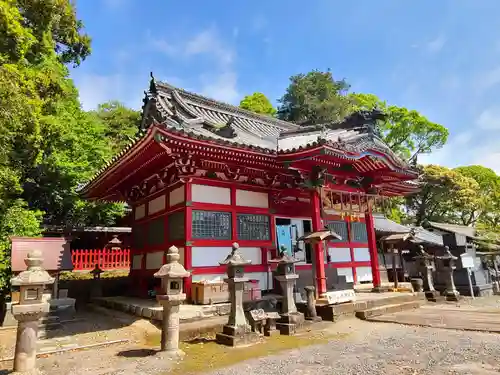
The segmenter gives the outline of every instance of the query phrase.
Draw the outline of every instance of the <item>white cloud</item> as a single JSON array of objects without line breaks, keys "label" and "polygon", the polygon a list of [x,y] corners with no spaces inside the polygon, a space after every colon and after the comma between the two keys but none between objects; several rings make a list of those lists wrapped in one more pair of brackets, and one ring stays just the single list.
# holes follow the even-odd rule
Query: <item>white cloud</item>
[{"label": "white cloud", "polygon": [[187,56],[208,55],[216,59],[216,62],[222,65],[232,64],[234,55],[232,50],[224,46],[219,38],[215,28],[211,27],[200,32],[187,42],[184,51]]},{"label": "white cloud", "polygon": [[490,70],[484,71],[479,74],[478,75],[475,80],[475,87],[479,94],[485,93],[484,91],[489,89],[500,84],[500,67],[497,67]]},{"label": "white cloud", "polygon": [[427,43],[426,47],[429,52],[432,53],[436,53],[440,52],[446,43],[447,41],[446,37],[443,35],[441,35]]},{"label": "white cloud", "polygon": [[202,85],[201,93],[206,96],[224,102],[232,104],[237,104],[236,101],[240,98],[240,94],[237,89],[237,77],[236,73],[228,71],[216,76],[209,76],[205,75],[201,77]]},{"label": "white cloud", "polygon": [[475,159],[474,164],[478,164],[493,169],[496,173],[500,175],[500,148],[495,151],[484,153],[483,153]]},{"label": "white cloud", "polygon": [[500,108],[496,107],[492,107],[482,111],[476,121],[477,126],[482,129],[489,130],[500,130]]}]

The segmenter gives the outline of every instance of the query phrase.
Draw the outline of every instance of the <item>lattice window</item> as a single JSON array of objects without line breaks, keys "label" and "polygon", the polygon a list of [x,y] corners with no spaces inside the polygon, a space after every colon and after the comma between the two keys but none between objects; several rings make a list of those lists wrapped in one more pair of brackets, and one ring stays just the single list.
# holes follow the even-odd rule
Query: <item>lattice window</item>
[{"label": "lattice window", "polygon": [[154,246],[161,245],[165,242],[164,217],[160,217],[149,222],[148,225],[148,246]]},{"label": "lattice window", "polygon": [[352,241],[355,242],[364,242],[362,243],[368,242],[368,240],[366,224],[361,222],[354,222],[352,223],[351,224],[351,233]]},{"label": "lattice window", "polygon": [[334,240],[331,242],[349,242],[348,235],[348,231],[347,222],[343,221],[327,221],[326,225],[328,229],[340,235],[342,239],[340,240]]},{"label": "lattice window", "polygon": [[144,225],[137,225],[133,227],[132,238],[133,236],[133,245],[134,249],[143,249],[145,244],[145,234]]},{"label": "lattice window", "polygon": [[198,210],[192,210],[192,238],[197,239],[208,239],[227,240],[231,240],[231,213],[227,212],[204,211]]},{"label": "lattice window", "polygon": [[168,215],[167,219],[168,231],[168,235],[169,241],[181,240],[185,238],[185,214],[182,210]]},{"label": "lattice window", "polygon": [[252,240],[261,241],[270,240],[270,227],[269,216],[265,215],[245,214],[237,214],[237,235],[239,240]]}]

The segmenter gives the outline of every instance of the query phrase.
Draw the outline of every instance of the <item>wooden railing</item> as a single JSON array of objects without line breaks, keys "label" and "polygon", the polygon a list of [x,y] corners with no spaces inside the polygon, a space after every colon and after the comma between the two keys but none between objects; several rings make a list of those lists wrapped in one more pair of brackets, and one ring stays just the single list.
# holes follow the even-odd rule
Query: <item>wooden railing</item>
[{"label": "wooden railing", "polygon": [[102,270],[128,269],[130,266],[130,249],[76,249],[72,250],[72,262],[74,270],[93,270],[97,264]]}]

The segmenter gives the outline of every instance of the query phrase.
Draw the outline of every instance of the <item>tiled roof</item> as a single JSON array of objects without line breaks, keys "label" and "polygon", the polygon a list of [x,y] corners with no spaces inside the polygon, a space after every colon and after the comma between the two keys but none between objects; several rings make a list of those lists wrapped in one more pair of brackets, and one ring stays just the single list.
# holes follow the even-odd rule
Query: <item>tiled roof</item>
[{"label": "tiled roof", "polygon": [[421,227],[414,227],[402,225],[395,222],[387,218],[382,214],[373,214],[375,231],[381,233],[401,234],[410,232],[411,229],[414,229],[415,233],[415,239],[419,242],[424,242],[436,245],[443,246],[443,241],[442,236],[428,231]]},{"label": "tiled roof", "polygon": [[[348,117],[341,123],[335,123],[302,127],[296,124],[280,120],[269,116],[257,114],[231,105],[219,102],[165,83],[156,83],[153,79],[151,88],[147,95],[144,113],[148,109],[147,102],[152,101],[161,121],[169,130],[176,130],[193,137],[234,144],[234,146],[283,153],[292,152],[320,144],[328,144],[341,153],[345,151],[360,155],[369,150],[378,151],[390,158],[395,166],[404,169],[408,169],[409,165],[399,157],[379,138],[371,131],[363,117],[356,113]],[[142,128],[146,128],[151,124],[146,116],[143,120]]]},{"label": "tiled roof", "polygon": [[436,229],[448,232],[459,234],[470,238],[474,238],[476,234],[476,230],[474,227],[470,227],[462,225],[444,223],[432,222],[428,222],[429,226]]}]

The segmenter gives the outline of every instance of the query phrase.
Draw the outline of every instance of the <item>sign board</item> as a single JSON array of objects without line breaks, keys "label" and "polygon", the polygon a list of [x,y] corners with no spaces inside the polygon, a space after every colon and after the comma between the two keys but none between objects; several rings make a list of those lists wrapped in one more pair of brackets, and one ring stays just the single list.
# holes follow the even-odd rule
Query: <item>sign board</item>
[{"label": "sign board", "polygon": [[461,257],[462,267],[471,269],[475,268],[475,265],[473,257],[466,253],[462,254],[461,253]]},{"label": "sign board", "polygon": [[356,300],[356,296],[354,291],[353,289],[349,289],[347,290],[332,291],[330,292],[325,293],[320,297],[326,298],[328,302],[328,304],[336,304],[348,302],[353,302]]}]

